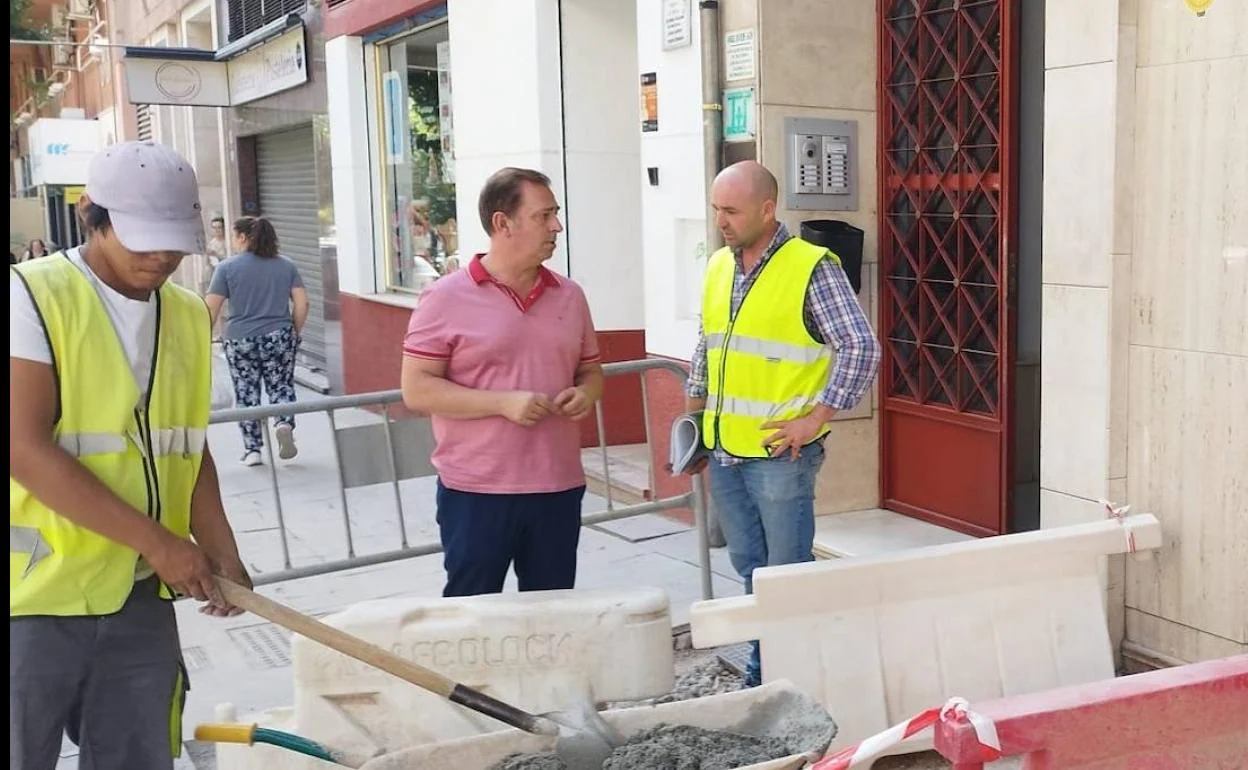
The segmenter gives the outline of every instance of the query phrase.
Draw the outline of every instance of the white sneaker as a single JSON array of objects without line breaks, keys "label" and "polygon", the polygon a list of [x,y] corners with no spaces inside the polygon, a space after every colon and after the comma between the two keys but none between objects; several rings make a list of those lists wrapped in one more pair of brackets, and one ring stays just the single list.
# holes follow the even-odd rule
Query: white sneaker
[{"label": "white sneaker", "polygon": [[293,437],[293,427],[287,423],[282,423],[276,426],[275,433],[278,446],[278,456],[285,461],[293,458],[297,455],[298,450]]},{"label": "white sneaker", "polygon": [[241,461],[243,465],[250,467],[258,466],[262,464],[261,452],[253,450],[245,453]]}]

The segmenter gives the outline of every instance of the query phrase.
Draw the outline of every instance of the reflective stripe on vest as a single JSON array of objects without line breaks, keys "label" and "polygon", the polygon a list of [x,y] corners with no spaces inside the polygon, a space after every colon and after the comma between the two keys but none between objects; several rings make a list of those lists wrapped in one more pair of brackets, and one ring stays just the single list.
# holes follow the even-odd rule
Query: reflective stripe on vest
[{"label": "reflective stripe on vest", "polygon": [[761,428],[765,423],[796,418],[810,411],[827,382],[834,356],[833,347],[813,338],[805,325],[804,308],[811,275],[824,258],[838,259],[825,249],[792,237],[760,269],[734,313],[731,302],[739,265],[729,248],[714,253],[708,266],[702,305],[702,322],[707,354],[708,380],[707,408],[703,414],[703,436],[708,447],[716,446],[737,457],[769,457],[764,443],[773,430]]},{"label": "reflective stripe on vest", "polygon": [[94,455],[124,453],[128,447],[129,439],[124,435],[101,433],[80,433],[57,436],[57,443],[67,452],[76,457],[82,457]]},{"label": "reflective stripe on vest", "polygon": [[[152,295],[157,317],[150,387],[142,393],[102,302],[84,271],[64,254],[11,267],[32,298],[50,345],[59,401],[54,440],[122,500],[181,538],[189,538],[191,501],[202,461],[211,398],[211,357],[208,312],[201,298],[169,282]],[[138,553],[63,517],[10,477],[10,616],[100,616],[119,611],[133,589]],[[162,586],[162,597],[172,598],[167,588]]]},{"label": "reflective stripe on vest", "polygon": [[41,561],[52,554],[52,548],[44,539],[41,532],[36,528],[10,525],[10,552],[30,556],[23,573],[27,575]]},{"label": "reflective stripe on vest", "polygon": [[[58,436],[57,442],[68,453],[78,458],[96,455],[124,453],[132,440],[142,448],[142,442],[137,439],[118,434],[96,433],[79,433]],[[201,453],[206,441],[206,430],[193,428],[180,427],[154,430],[151,437],[154,456]]]},{"label": "reflective stripe on vest", "polygon": [[156,430],[152,431],[153,454],[156,456],[197,454],[201,453],[206,441],[206,430],[202,429],[180,427]]},{"label": "reflective stripe on vest", "polygon": [[779,404],[736,397],[723,397],[718,394],[708,395],[706,409],[752,418],[764,422],[775,419],[789,413],[806,411],[815,401],[814,397],[798,397]]},{"label": "reflective stripe on vest", "polygon": [[830,346],[816,348],[794,345],[788,343],[751,337],[734,333],[728,340],[725,347],[725,333],[706,334],[706,343],[708,348],[721,348],[777,361],[785,361],[798,364],[810,364],[831,358],[832,350]]}]

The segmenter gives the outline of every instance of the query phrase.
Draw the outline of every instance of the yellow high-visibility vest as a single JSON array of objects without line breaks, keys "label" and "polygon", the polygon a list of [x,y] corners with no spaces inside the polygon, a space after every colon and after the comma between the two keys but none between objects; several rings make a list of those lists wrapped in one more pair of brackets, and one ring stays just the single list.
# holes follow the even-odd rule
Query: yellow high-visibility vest
[{"label": "yellow high-visibility vest", "polygon": [[[703,291],[702,322],[707,351],[708,395],[703,420],[703,438],[708,449],[718,445],[734,456],[749,458],[768,457],[763,441],[774,431],[761,429],[765,422],[796,418],[810,411],[826,384],[834,356],[832,347],[811,337],[802,318],[806,295],[813,271],[821,259],[828,256],[839,264],[839,258],[826,249],[792,237],[769,259],[749,289],[734,318],[730,310],[736,260],[727,246],[714,253],[709,263]],[[818,436],[827,434],[826,425]]]},{"label": "yellow high-visibility vest", "polygon": [[[152,376],[144,399],[106,309],[87,277],[64,254],[12,266],[32,295],[52,352],[59,402],[54,434],[58,443],[124,500],[180,537],[189,538],[191,497],[200,469],[210,408],[211,364],[209,316],[204,302],[191,292],[167,282],[155,295],[157,327]],[[82,527],[57,514],[10,477],[10,616],[97,616],[119,612],[133,589],[138,552]],[[162,597],[173,598],[169,589],[162,585]]]}]

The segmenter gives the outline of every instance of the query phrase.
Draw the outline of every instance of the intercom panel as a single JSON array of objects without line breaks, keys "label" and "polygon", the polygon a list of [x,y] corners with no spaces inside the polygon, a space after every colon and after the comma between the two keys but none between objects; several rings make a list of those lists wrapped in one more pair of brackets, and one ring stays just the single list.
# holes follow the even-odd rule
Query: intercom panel
[{"label": "intercom panel", "polygon": [[793,210],[832,211],[849,211],[858,209],[857,122],[803,118],[786,118],[784,122],[786,157],[784,187],[786,208]]}]

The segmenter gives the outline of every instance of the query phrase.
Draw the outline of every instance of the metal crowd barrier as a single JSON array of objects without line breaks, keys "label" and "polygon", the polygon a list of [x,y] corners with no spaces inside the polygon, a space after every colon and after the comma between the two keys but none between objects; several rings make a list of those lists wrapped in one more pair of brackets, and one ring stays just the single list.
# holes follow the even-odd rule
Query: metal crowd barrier
[{"label": "metal crowd barrier", "polygon": [[[362,394],[324,398],[287,404],[225,409],[212,412],[211,424],[258,420],[263,431],[283,559],[284,569],[255,576],[255,584],[263,585],[386,563],[442,552],[441,542],[408,543],[400,481],[436,475],[430,459],[434,444],[429,418],[391,419],[391,408],[402,403],[400,390]],[[331,428],[344,535],[344,558],[300,567],[292,564],[269,418],[325,412]],[[674,509],[689,508],[694,512],[702,593],[704,599],[713,598],[710,558],[710,536],[703,477],[695,475],[690,493],[617,507],[612,492],[603,407],[600,400],[595,409],[606,502],[605,509],[581,516],[583,527]],[[401,547],[392,550],[362,555],[356,553],[346,490],[384,483],[392,485]],[[688,374],[676,363],[656,358],[604,364],[604,374],[609,377],[667,370],[684,382]],[[379,407],[381,423],[339,427],[335,414],[341,410]],[[647,448],[651,444],[646,378],[640,377]],[[654,491],[654,470],[651,462],[650,489]]]}]

